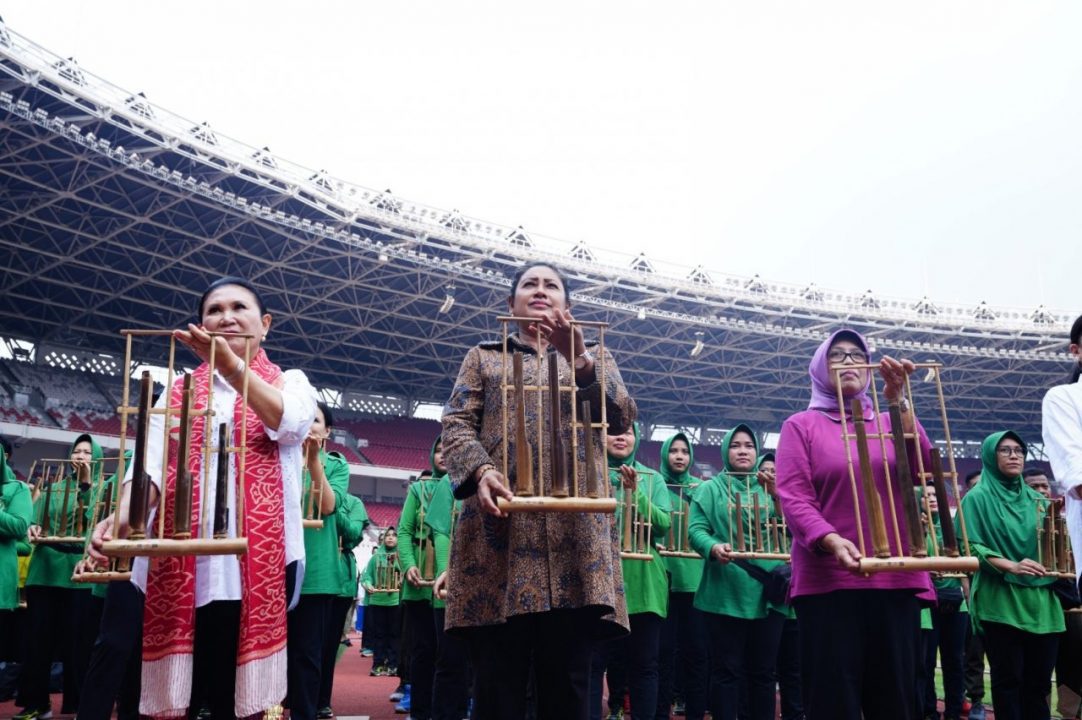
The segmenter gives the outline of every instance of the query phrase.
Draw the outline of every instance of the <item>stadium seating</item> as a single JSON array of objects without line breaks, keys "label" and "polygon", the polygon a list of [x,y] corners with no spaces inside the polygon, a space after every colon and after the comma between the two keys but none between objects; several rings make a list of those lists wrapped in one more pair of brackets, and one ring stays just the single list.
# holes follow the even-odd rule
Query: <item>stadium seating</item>
[{"label": "stadium seating", "polygon": [[365,506],[372,524],[378,527],[383,528],[393,525],[397,526],[402,509],[402,505],[397,505],[390,503],[384,503],[366,502]]}]

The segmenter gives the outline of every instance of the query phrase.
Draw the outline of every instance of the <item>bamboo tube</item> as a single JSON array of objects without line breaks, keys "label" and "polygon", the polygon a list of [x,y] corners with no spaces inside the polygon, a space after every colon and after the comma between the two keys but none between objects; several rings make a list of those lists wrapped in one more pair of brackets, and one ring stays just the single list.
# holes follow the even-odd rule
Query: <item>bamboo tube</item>
[{"label": "bamboo tube", "polygon": [[563,439],[560,433],[562,423],[559,369],[558,359],[556,353],[550,353],[548,359],[548,381],[550,404],[550,415],[549,444],[552,490],[552,496],[556,498],[565,498],[569,497],[567,464]]},{"label": "bamboo tube", "polygon": [[228,476],[230,455],[228,448],[229,436],[227,423],[221,422],[218,429],[218,458],[216,478],[216,489],[213,528],[213,538],[218,539],[228,538]]},{"label": "bamboo tube", "polygon": [[978,558],[970,556],[961,556],[956,558],[936,557],[929,557],[917,558],[913,557],[881,558],[864,558],[859,561],[861,573],[870,574],[878,572],[906,570],[913,571],[930,571],[970,573],[978,571]]},{"label": "bamboo tube", "polygon": [[530,446],[527,437],[525,410],[526,401],[525,396],[523,360],[522,353],[513,352],[513,373],[515,408],[515,448],[516,464],[515,495],[520,496],[535,496],[533,476],[533,460]]},{"label": "bamboo tube", "polygon": [[497,501],[497,505],[502,512],[586,512],[612,514],[616,511],[617,502],[616,498],[556,497],[536,496],[532,497],[515,498],[512,502],[500,497]]},{"label": "bamboo tube", "polygon": [[927,550],[924,542],[920,516],[915,497],[913,476],[910,467],[905,436],[899,403],[892,403],[888,405],[891,424],[891,433],[895,452],[896,470],[896,483],[901,491],[902,503],[907,526],[910,549],[909,554],[915,557],[927,557]]},{"label": "bamboo tube", "polygon": [[192,385],[192,375],[186,372],[183,379],[183,386],[181,394],[180,423],[179,427],[174,504],[174,537],[180,539],[191,538],[192,482],[192,475],[188,466],[190,425],[190,412]]},{"label": "bamboo tube", "polygon": [[590,498],[599,498],[599,478],[594,456],[593,427],[590,400],[582,400],[581,405],[581,419],[583,426],[583,440],[585,472],[586,496]]},{"label": "bamboo tube", "polygon": [[1046,503],[1042,502],[1038,505],[1043,511],[1043,515],[1041,518],[1042,532],[1041,545],[1041,559],[1042,563],[1047,570],[1054,571],[1058,568],[1056,567],[1055,548],[1055,519],[1053,515],[1051,506]]},{"label": "bamboo tube", "polygon": [[151,411],[151,397],[152,383],[149,371],[143,371],[140,381],[140,392],[136,423],[135,448],[133,458],[133,472],[130,486],[129,511],[129,540],[139,540],[146,537],[146,525],[149,508],[149,491],[150,479],[146,472],[146,458],[148,427]]},{"label": "bamboo tube", "polygon": [[632,546],[633,520],[633,494],[631,489],[625,487],[622,518],[622,535],[623,552],[631,552],[633,548]]},{"label": "bamboo tube", "polygon": [[43,475],[43,481],[45,484],[45,498],[43,502],[42,517],[40,524],[42,529],[42,536],[49,536],[51,533],[51,498],[54,481],[50,481],[48,477],[48,467]]},{"label": "bamboo tube", "polygon": [[1057,561],[1057,570],[1062,573],[1070,573],[1069,560],[1070,553],[1067,548],[1067,530],[1065,517],[1056,512],[1054,520],[1055,526],[1055,546]]},{"label": "bamboo tube", "polygon": [[733,494],[735,505],[735,517],[732,522],[735,524],[736,538],[735,551],[742,552],[746,551],[745,542],[742,502],[740,493],[738,492]]},{"label": "bamboo tube", "polygon": [[760,516],[760,498],[757,492],[753,496],[753,512],[754,520],[753,529],[755,541],[755,552],[764,552],[763,544],[762,527]]},{"label": "bamboo tube", "polygon": [[72,485],[78,483],[78,466],[75,469],[75,478],[70,482],[67,478],[61,478],[64,485],[64,490],[61,510],[60,527],[59,534],[66,537],[68,528],[70,512],[70,498]]},{"label": "bamboo tube", "polygon": [[852,401],[852,413],[862,485],[872,534],[872,540],[875,557],[886,558],[891,554],[881,499],[875,483],[862,406],[859,399],[855,398]]},{"label": "bamboo tube", "polygon": [[950,512],[949,500],[943,472],[941,456],[939,448],[933,448],[930,453],[931,467],[941,529],[943,537],[943,554],[949,557],[959,557],[959,549],[953,521]]}]

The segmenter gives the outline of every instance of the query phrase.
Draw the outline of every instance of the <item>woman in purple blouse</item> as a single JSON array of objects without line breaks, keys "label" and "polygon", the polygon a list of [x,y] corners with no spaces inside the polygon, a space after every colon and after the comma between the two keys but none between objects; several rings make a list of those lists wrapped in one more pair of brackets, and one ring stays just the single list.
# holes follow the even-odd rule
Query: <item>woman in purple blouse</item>
[{"label": "woman in purple blouse", "polygon": [[[871,361],[865,338],[853,330],[838,330],[817,349],[809,367],[813,394],[807,410],[790,416],[783,425],[776,455],[777,491],[793,536],[791,597],[799,623],[805,712],[808,720],[859,720],[863,717],[881,720],[908,720],[919,717],[915,677],[920,645],[919,618],[921,604],[935,598],[927,572],[884,572],[866,576],[859,573],[860,550],[846,450],[844,446],[833,365],[860,365]],[[877,423],[869,391],[872,371],[855,368],[842,372],[841,380],[847,419],[853,398],[859,398],[872,433]],[[906,376],[914,370],[913,362],[884,357],[877,363],[888,402],[902,401]],[[887,508],[886,494],[890,491],[900,512],[901,490],[887,488],[881,443],[874,441],[868,443],[876,485]],[[916,427],[925,454],[931,444],[903,401],[903,424],[909,433]],[[858,482],[864,538],[871,537],[862,489]],[[895,459],[892,444],[886,443],[886,461],[893,468]],[[881,421],[885,432],[890,430],[890,418],[884,412]],[[902,555],[891,534],[891,555]],[[902,538],[906,537],[903,514],[899,512]],[[852,458],[858,457],[854,440],[850,447]],[[855,433],[849,421],[848,434]]]}]

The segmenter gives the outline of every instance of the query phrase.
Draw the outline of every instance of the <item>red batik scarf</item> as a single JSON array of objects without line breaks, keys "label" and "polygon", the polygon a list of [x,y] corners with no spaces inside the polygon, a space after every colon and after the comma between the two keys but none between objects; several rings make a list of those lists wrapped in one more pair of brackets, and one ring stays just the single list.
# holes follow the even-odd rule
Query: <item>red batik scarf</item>
[{"label": "red batik scarf", "polygon": [[[242,594],[236,677],[235,711],[238,718],[260,713],[281,701],[286,694],[286,616],[284,511],[281,467],[277,443],[269,438],[262,422],[250,408],[243,419],[247,427],[247,452],[245,456],[244,526],[249,551],[239,558]],[[195,557],[160,558],[148,564],[144,622],[141,714],[157,717],[184,717],[190,701],[195,628],[196,562]],[[201,451],[206,430],[206,418],[193,418],[189,467],[193,474],[192,533],[200,526]],[[177,429],[172,427],[162,508],[173,508],[176,477]],[[280,387],[282,371],[260,350],[248,364],[251,372],[275,387]],[[208,364],[204,363],[193,374],[194,410],[206,409],[211,376]],[[232,444],[239,444],[240,396],[238,392],[234,411]],[[170,407],[180,408],[183,379],[178,379],[171,390]],[[165,538],[173,535],[172,511],[165,514]],[[213,418],[212,437],[221,418]]]}]

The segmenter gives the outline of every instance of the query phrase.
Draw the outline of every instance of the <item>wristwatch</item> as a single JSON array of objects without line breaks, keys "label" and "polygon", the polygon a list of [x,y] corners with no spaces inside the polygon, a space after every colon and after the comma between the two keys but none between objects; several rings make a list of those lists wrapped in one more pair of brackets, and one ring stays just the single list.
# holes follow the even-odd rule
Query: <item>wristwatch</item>
[{"label": "wristwatch", "polygon": [[589,351],[585,351],[574,359],[574,369],[577,371],[585,370],[590,364],[594,362],[594,357]]}]

